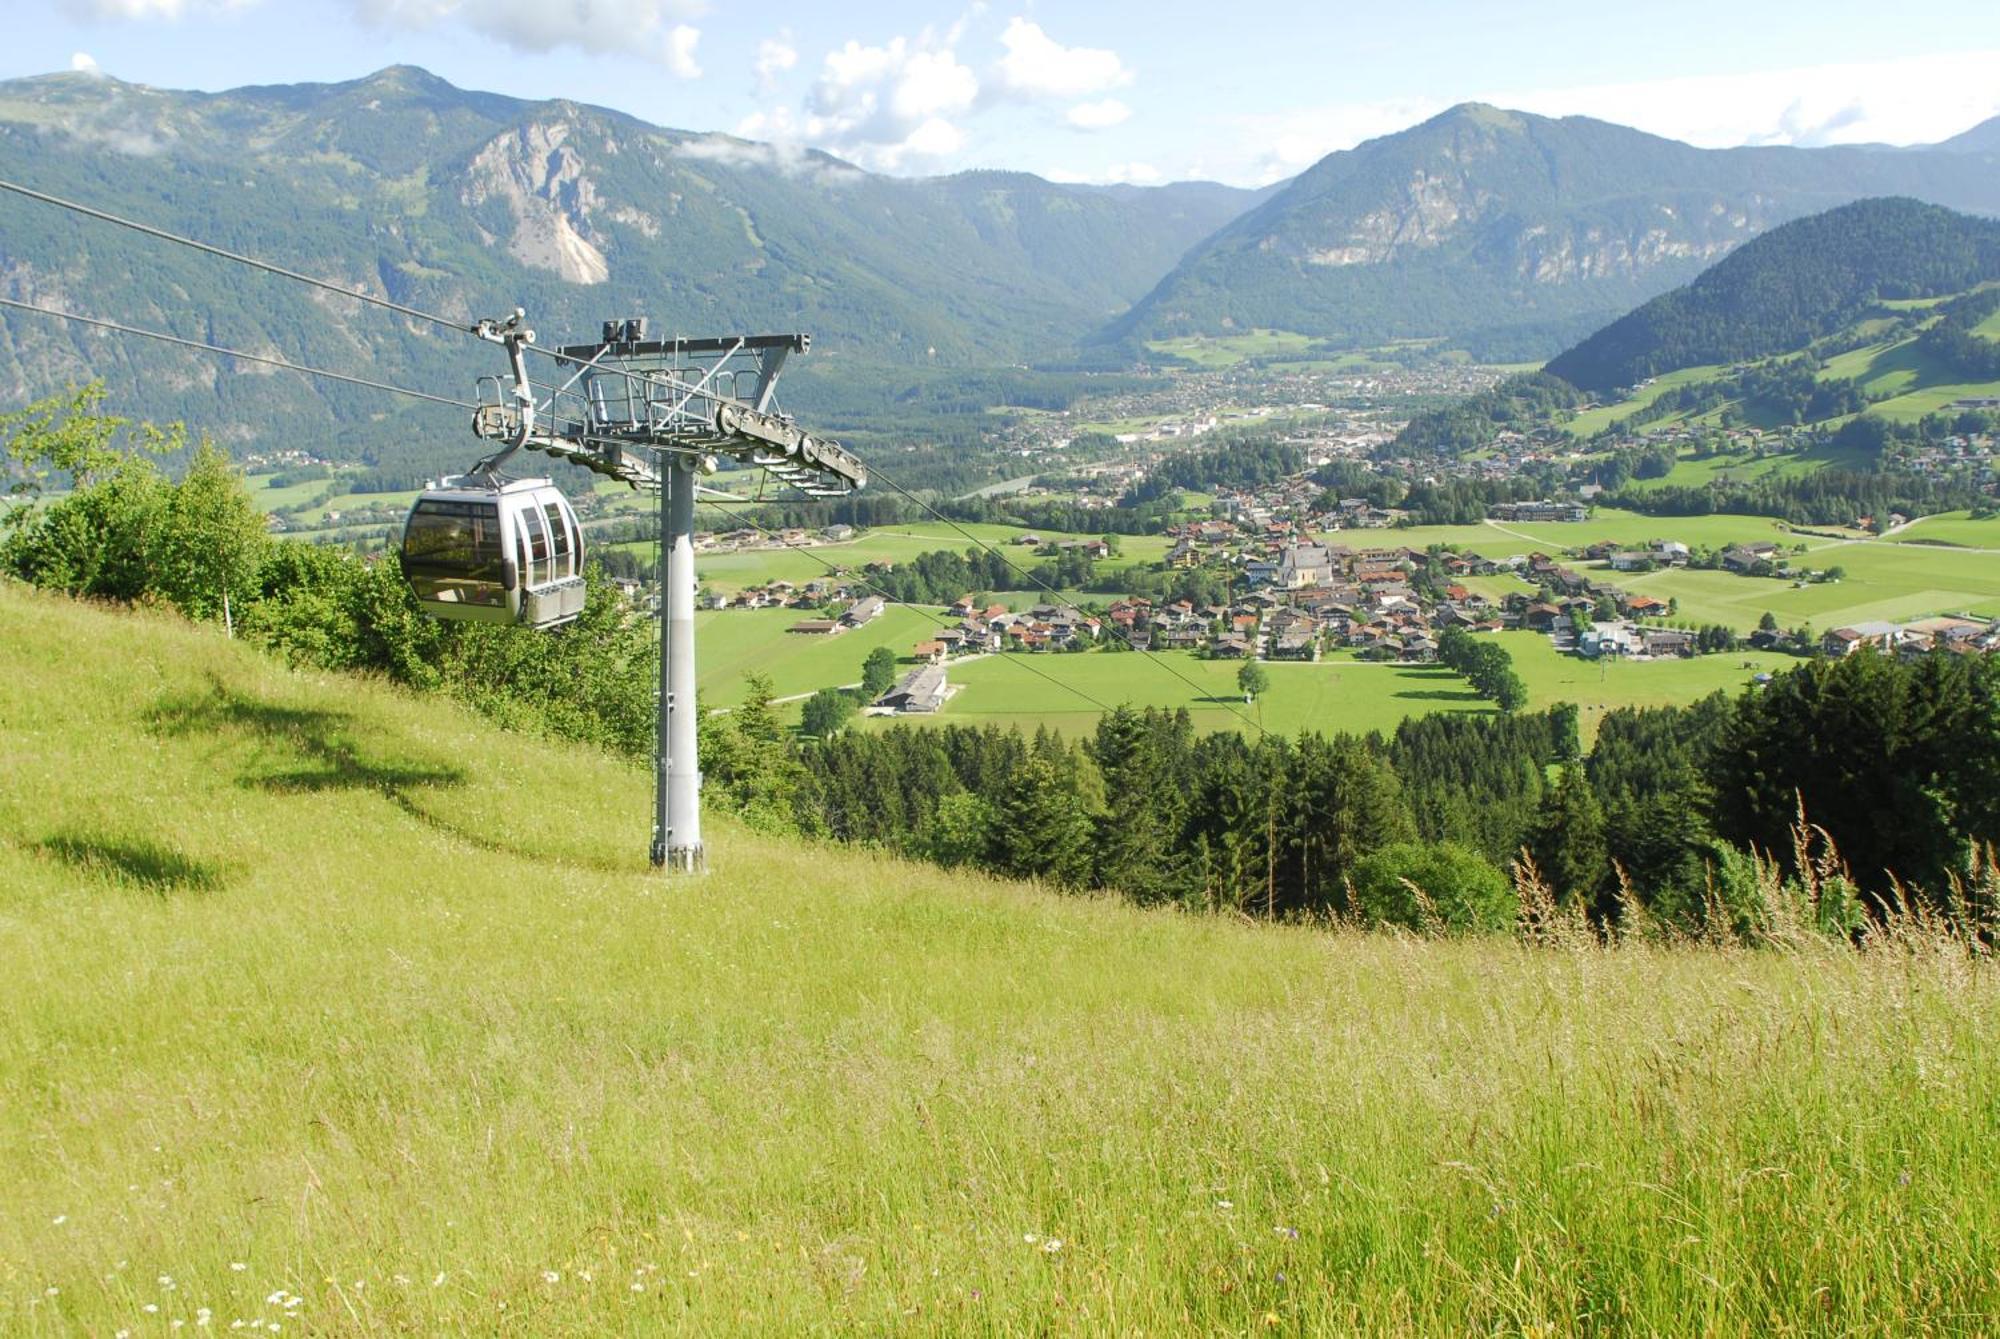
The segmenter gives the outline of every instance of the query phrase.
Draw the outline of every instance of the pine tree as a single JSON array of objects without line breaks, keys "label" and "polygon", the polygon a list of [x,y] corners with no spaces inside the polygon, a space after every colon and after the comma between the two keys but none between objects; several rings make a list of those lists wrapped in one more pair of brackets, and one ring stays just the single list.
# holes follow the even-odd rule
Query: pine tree
[{"label": "pine tree", "polygon": [[1064,887],[1083,887],[1089,880],[1092,864],[1092,824],[1071,787],[1065,785],[1057,767],[1046,757],[1035,753],[1023,762],[1005,788],[993,834],[993,862],[1002,872],[1019,877],[1040,878]]},{"label": "pine tree", "polygon": [[1546,795],[1530,847],[1537,865],[1566,902],[1578,902],[1596,912],[1600,893],[1605,889],[1610,872],[1603,811],[1581,766],[1566,766],[1557,785]]}]

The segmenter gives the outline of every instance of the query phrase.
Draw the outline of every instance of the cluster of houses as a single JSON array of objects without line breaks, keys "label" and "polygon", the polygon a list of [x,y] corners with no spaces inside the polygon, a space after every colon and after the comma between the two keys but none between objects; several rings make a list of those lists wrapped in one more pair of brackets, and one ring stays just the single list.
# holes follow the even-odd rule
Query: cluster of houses
[{"label": "cluster of houses", "polygon": [[1869,648],[1908,659],[1937,653],[1966,655],[2000,652],[2000,621],[1947,617],[1925,618],[1901,624],[1871,621],[1827,630],[1820,638],[1819,649],[1829,657],[1844,657]]},{"label": "cluster of houses", "polygon": [[1042,604],[1022,613],[1012,612],[1004,604],[982,604],[970,594],[954,602],[946,612],[957,623],[941,628],[934,636],[914,645],[913,654],[922,662],[936,665],[963,656],[1007,651],[1042,652],[1080,649],[1096,642],[1103,625],[1101,620],[1068,605]]},{"label": "cluster of houses", "polygon": [[698,532],[693,538],[693,547],[698,554],[727,553],[749,551],[806,548],[828,543],[841,543],[854,539],[855,528],[845,523],[834,523],[815,531],[796,527],[773,532],[750,528],[740,528],[728,531]]}]

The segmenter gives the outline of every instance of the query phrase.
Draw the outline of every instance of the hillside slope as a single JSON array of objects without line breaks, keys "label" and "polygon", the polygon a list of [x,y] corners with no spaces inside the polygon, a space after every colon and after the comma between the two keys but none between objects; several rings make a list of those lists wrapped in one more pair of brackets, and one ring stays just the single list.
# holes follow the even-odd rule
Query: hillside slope
[{"label": "hillside slope", "polygon": [[10,1335],[264,1321],[316,1332],[985,1333],[1928,1329],[2000,1308],[1986,1235],[2000,1208],[1990,1165],[2000,981],[1950,958],[1541,949],[1255,927],[1056,896],[722,828],[707,879],[664,883],[644,871],[645,781],[640,768],[493,730],[463,710],[351,680],[288,673],[213,632],[0,587],[0,666],[10,701],[0,726],[0,1324]]},{"label": "hillside slope", "polygon": [[2000,221],[1975,218],[1908,199],[1865,200],[1783,225],[1743,246],[1685,287],[1657,297],[1549,361],[1545,371],[1585,390],[1604,391],[1666,372],[1796,350],[1851,323],[1881,302],[1934,298],[2000,279]]},{"label": "hillside slope", "polygon": [[1706,150],[1585,117],[1548,118],[1466,103],[1415,127],[1330,155],[1200,245],[1108,333],[1145,339],[1263,326],[1365,342],[1443,335],[1510,359],[1548,353],[1647,298],[1687,280],[1739,244],[1778,223],[1867,195],[1901,194],[1973,211],[2000,212],[2000,177],[1990,152],[1777,147]]},{"label": "hillside slope", "polygon": [[[1023,173],[975,172],[925,180],[875,176],[823,154],[659,127],[618,112],[567,100],[531,102],[457,88],[415,67],[392,67],[347,83],[251,87],[210,94],[157,89],[79,74],[0,82],[0,176],[460,319],[527,307],[545,339],[588,339],[606,318],[646,313],[660,332],[811,331],[825,358],[921,364],[1014,361],[1108,320],[1144,293],[1187,249],[1257,197],[1207,182],[1114,191],[1060,185]],[[0,200],[0,293],[459,395],[494,364],[476,345],[309,294],[285,283],[10,196]],[[16,399],[92,373],[133,388],[148,416],[263,425],[275,437],[286,415],[315,428],[327,411],[358,431],[394,404],[374,395],[233,369],[182,351],[116,341],[13,312],[0,322],[0,387]]]}]

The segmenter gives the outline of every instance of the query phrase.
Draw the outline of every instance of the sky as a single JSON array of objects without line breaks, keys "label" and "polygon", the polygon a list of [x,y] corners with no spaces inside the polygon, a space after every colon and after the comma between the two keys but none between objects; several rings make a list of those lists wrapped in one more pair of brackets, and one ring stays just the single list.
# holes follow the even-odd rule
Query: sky
[{"label": "sky", "polygon": [[246,84],[347,81],[391,64],[417,64],[464,88],[603,104],[665,126],[824,149],[871,170],[917,176],[986,166],[1024,170],[1061,180],[1143,183],[1204,178],[1253,187],[1292,175],[1328,153],[1408,126],[1455,103],[1475,100],[1547,115],[1591,115],[1701,145],[1935,142],[2000,113],[2000,0],[1810,0],[1683,0],[1643,5],[1624,0],[1391,0],[1363,6],[1338,0],[1074,0],[1070,3],[771,0],[751,6],[713,0],[0,0],[7,27],[0,78],[78,69],[160,87],[217,90]]}]

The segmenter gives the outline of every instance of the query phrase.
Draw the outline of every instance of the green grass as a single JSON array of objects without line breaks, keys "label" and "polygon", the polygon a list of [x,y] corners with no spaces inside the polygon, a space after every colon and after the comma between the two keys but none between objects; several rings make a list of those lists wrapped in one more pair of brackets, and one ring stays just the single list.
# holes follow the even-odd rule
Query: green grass
[{"label": "green grass", "polygon": [[[1490,525],[1477,528],[1489,538],[1465,543],[1490,558],[1537,549],[1554,554],[1566,549],[1582,549],[1603,540],[1622,545],[1641,545],[1653,538],[1676,540],[1689,544],[1720,548],[1733,543],[1759,541],[1794,542],[1779,522],[1763,517],[1719,514],[1690,517],[1656,517],[1610,508],[1597,508],[1587,522],[1504,523],[1504,529]],[[1412,547],[1423,548],[1429,528],[1385,532],[1395,536],[1413,535],[1419,538],[1405,541]],[[1473,532],[1476,528],[1451,527],[1450,533]]]},{"label": "green grass", "polygon": [[1146,345],[1152,351],[1186,360],[1207,371],[1232,367],[1248,359],[1273,355],[1296,355],[1305,353],[1314,342],[1314,337],[1287,331],[1259,329],[1238,334],[1219,336],[1200,335],[1151,341]]},{"label": "green grass", "polygon": [[2000,549],[2000,515],[1980,520],[1972,520],[1969,512],[1957,511],[1921,518],[1892,537],[1893,542],[1901,543],[1957,545],[1962,547]]},{"label": "green grass", "polygon": [[310,480],[281,488],[270,486],[276,474],[246,475],[245,483],[253,503],[266,513],[300,505],[316,497],[334,483],[332,479]]},{"label": "green grass", "polygon": [[1831,358],[1820,374],[1822,380],[1839,377],[1855,379],[1866,394],[1881,399],[1868,412],[1895,421],[1913,422],[1961,398],[2000,394],[2000,383],[1964,382],[1953,369],[1930,356],[1912,339],[1863,347]]},{"label": "green grass", "polygon": [[901,658],[910,656],[914,643],[931,638],[943,625],[934,612],[911,606],[891,605],[876,619],[858,629],[832,636],[788,633],[793,623],[818,616],[810,610],[775,609],[700,611],[696,614],[699,691],[705,707],[730,706],[742,701],[744,676],[753,671],[770,676],[776,695],[787,696],[859,682],[865,656],[877,646],[887,646]]},{"label": "green grass", "polygon": [[[1316,663],[1269,662],[1270,687],[1255,704],[1245,705],[1234,683],[1241,662],[1202,660],[1190,652],[1092,653],[1029,656],[1001,655],[952,667],[950,678],[962,686],[940,714],[910,720],[929,723],[1017,725],[1029,731],[1044,725],[1072,735],[1094,731],[1099,711],[1090,698],[1109,706],[1185,708],[1199,730],[1233,729],[1291,735],[1302,731],[1391,733],[1405,717],[1443,712],[1491,714],[1495,709],[1455,673],[1439,665],[1410,666],[1354,660],[1342,652]],[[1717,690],[1740,690],[1758,670],[1777,670],[1793,663],[1789,658],[1759,653],[1601,666],[1559,653],[1542,633],[1500,633],[1500,641],[1512,654],[1536,710],[1566,700],[1583,706],[1588,738],[1604,712],[1622,706],[1690,703]],[[887,729],[890,720],[878,718],[868,724]]]},{"label": "green grass", "polygon": [[[1100,709],[1092,703],[1188,710],[1198,730],[1263,728],[1274,733],[1392,730],[1405,715],[1435,711],[1489,712],[1492,708],[1457,675],[1438,667],[1406,667],[1330,659],[1317,664],[1273,661],[1265,666],[1273,682],[1259,703],[1246,705],[1235,682],[1241,661],[1205,661],[1188,652],[1116,653],[1098,651],[1072,654],[1000,655],[951,667],[950,680],[963,686],[939,715],[920,719],[930,723],[1018,725],[1029,731],[1044,725],[1073,735],[1094,731]],[[890,722],[879,718],[870,724],[885,728]]]},{"label": "green grass", "polygon": [[494,730],[465,710],[352,680],[284,672],[215,634],[3,590],[0,662],[14,708],[0,715],[0,1313],[7,1334],[169,1333],[171,1321],[282,1320],[287,1333],[1226,1334],[1975,1333],[2000,1309],[1992,1116],[2000,1101],[2000,977],[1949,954],[1528,948],[1509,942],[1431,942],[1138,910],[710,825],[710,876],[667,883],[647,872],[645,769]]},{"label": "green grass", "polygon": [[1747,632],[1768,609],[1787,627],[1806,622],[1820,630],[1869,620],[1900,620],[1949,612],[2000,614],[2000,562],[1990,555],[1917,545],[1878,542],[1828,543],[1818,541],[1804,561],[1815,570],[1841,566],[1847,574],[1842,581],[1795,588],[1789,580],[1740,576],[1720,571],[1670,570],[1615,579],[1628,593],[1678,599],[1678,620],[1725,624]]},{"label": "green grass", "polygon": [[1840,452],[1827,446],[1806,451],[1760,454],[1749,452],[1722,453],[1698,459],[1692,456],[1682,456],[1667,475],[1656,479],[1631,481],[1629,486],[1636,491],[1671,487],[1696,488],[1719,482],[1747,483],[1776,478],[1797,477],[1826,467],[1865,468],[1869,463],[1860,452]]},{"label": "green grass", "polygon": [[1562,427],[1572,437],[1586,437],[1611,426],[1615,422],[1650,404],[1665,393],[1693,383],[1710,380],[1726,372],[1727,368],[1721,365],[1704,365],[1677,370],[1662,375],[1630,398],[1599,405],[1595,408],[1579,412]]},{"label": "green grass", "polygon": [[[1048,582],[1047,561],[1037,559],[1035,550],[1012,543],[1029,530],[1000,524],[927,522],[869,529],[849,542],[801,547],[772,547],[737,553],[703,554],[698,560],[699,581],[717,591],[732,592],[782,579],[799,585],[829,576],[829,565],[855,573],[872,561],[908,562],[925,552],[946,551],[961,554],[981,543],[998,548],[1023,575],[1018,581],[1032,590],[1031,573]],[[1097,565],[1101,574],[1161,561],[1168,545],[1164,536],[1118,536],[1119,555]],[[1094,539],[1099,535],[1033,531],[1038,537],[1051,542]],[[656,549],[651,540],[614,545],[650,560]],[[703,524],[727,525],[726,518],[704,519]]]},{"label": "green grass", "polygon": [[1792,657],[1754,651],[1645,661],[1592,661],[1557,652],[1551,639],[1541,634],[1522,631],[1499,634],[1501,642],[1512,653],[1515,667],[1529,689],[1529,708],[1541,709],[1566,701],[1580,708],[1580,722],[1585,742],[1593,741],[1604,713],[1624,707],[1691,704],[1720,690],[1733,696],[1746,687],[1757,672],[1779,672],[1799,663]]}]

